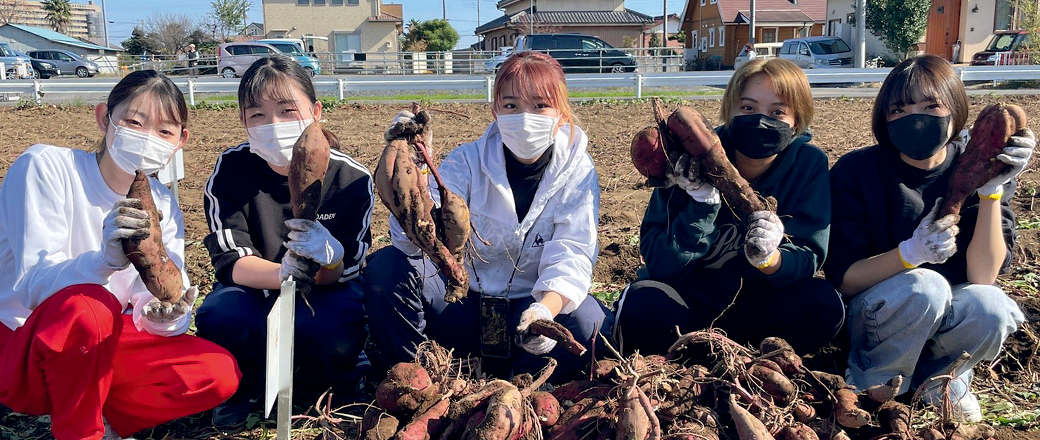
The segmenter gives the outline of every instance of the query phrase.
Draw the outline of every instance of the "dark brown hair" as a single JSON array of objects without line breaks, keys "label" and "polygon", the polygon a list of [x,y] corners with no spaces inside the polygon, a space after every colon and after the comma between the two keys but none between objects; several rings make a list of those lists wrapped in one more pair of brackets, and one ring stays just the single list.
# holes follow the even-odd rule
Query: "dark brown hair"
[{"label": "dark brown hair", "polygon": [[315,89],[310,75],[299,63],[285,55],[280,54],[259,59],[250,66],[243,75],[238,90],[238,100],[240,111],[244,113],[245,109],[258,106],[261,101],[266,99],[283,100],[291,100],[290,87],[297,87],[309,98],[312,104],[317,101]]},{"label": "dark brown hair", "polygon": [[[154,70],[142,70],[132,72],[119,81],[108,96],[106,115],[110,118],[115,107],[126,103],[128,107],[143,97],[152,101],[162,113],[160,117],[164,120],[171,121],[179,125],[182,129],[187,127],[189,118],[187,106],[183,94],[174,82],[161,73]],[[96,146],[94,151],[103,151],[108,143],[103,136],[101,140]]]},{"label": "dark brown hair", "polygon": [[941,57],[929,54],[925,54],[905,60],[895,66],[886,78],[874,102],[872,113],[872,131],[878,143],[882,145],[890,145],[887,127],[887,114],[890,106],[897,103],[914,104],[916,99],[933,100],[948,108],[951,113],[955,137],[963,129],[967,121],[969,108],[965,89],[963,83],[950,63]]}]

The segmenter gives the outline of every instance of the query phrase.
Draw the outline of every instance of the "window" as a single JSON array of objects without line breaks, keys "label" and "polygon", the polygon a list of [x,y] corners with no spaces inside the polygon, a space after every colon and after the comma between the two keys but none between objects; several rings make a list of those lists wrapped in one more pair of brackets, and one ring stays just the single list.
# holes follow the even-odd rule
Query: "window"
[{"label": "window", "polygon": [[715,47],[715,28],[709,28],[709,47]]},{"label": "window", "polygon": [[309,5],[309,0],[297,0],[297,5]]},{"label": "window", "polygon": [[693,30],[691,34],[691,37],[689,41],[693,43],[691,47],[696,50],[700,46],[696,43],[700,40],[698,40],[698,32],[697,30]]},{"label": "window", "polygon": [[[574,37],[559,36],[555,38],[555,49],[578,50],[582,50],[582,43],[581,39]],[[544,44],[538,42],[538,37],[533,37],[535,47],[549,48],[548,43]]]},{"label": "window", "polygon": [[316,5],[324,5],[326,2],[326,0],[313,0],[313,4]]},{"label": "window", "polygon": [[1014,9],[1010,0],[996,0],[996,6],[994,24],[994,30],[1007,30],[1012,28],[1011,24],[1014,13]]},{"label": "window", "polygon": [[347,0],[347,4],[350,5],[359,5],[359,0]]},{"label": "window", "polygon": [[603,49],[606,47],[603,42],[599,40],[587,39],[582,39],[582,49],[588,51],[594,51]]},{"label": "window", "polygon": [[340,6],[344,4],[344,1],[342,0],[331,0],[330,3],[332,5],[336,6]]},{"label": "window", "polygon": [[763,43],[773,43],[777,42],[777,28],[761,28],[760,31],[762,36],[761,41]]},{"label": "window", "polygon": [[719,37],[719,47],[724,47],[725,41],[725,27],[721,25],[718,29]]},{"label": "window", "polygon": [[232,55],[247,55],[251,53],[248,46],[235,45],[237,46],[227,46],[226,49],[227,52]]},{"label": "window", "polygon": [[717,0],[710,0],[708,1],[712,4],[716,4],[717,2]]},{"label": "window", "polygon": [[700,0],[700,4],[701,6],[705,6],[706,3],[705,0]]},{"label": "window", "polygon": [[707,51],[708,43],[708,38],[703,36],[700,40],[700,47],[701,45],[700,51],[705,52],[703,51]]},{"label": "window", "polygon": [[252,52],[252,54],[259,54],[264,55],[276,53],[277,52],[268,47],[264,46],[251,46]]}]

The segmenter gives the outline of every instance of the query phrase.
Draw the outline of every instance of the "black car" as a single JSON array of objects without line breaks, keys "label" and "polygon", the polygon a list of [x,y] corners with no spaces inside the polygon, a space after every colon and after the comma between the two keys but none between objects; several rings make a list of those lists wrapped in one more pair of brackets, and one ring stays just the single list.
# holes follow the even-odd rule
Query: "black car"
[{"label": "black car", "polygon": [[61,73],[57,66],[49,62],[29,57],[27,54],[18,52],[17,55],[29,58],[33,69],[36,73],[36,76],[42,79],[48,79],[53,76],[60,76]]},{"label": "black car", "polygon": [[596,37],[577,34],[531,34],[517,37],[514,51],[534,50],[548,53],[558,61],[567,73],[613,73],[632,72],[636,70],[636,60],[631,54],[615,48]]}]

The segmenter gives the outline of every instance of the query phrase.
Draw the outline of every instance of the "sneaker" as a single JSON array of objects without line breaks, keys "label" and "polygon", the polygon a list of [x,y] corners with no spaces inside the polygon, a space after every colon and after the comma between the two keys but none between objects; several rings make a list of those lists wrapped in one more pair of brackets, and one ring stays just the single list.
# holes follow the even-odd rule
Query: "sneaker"
[{"label": "sneaker", "polygon": [[214,408],[212,413],[211,422],[214,426],[221,427],[229,427],[243,424],[247,419],[250,414],[261,410],[259,400],[254,398],[245,400],[231,399]]}]

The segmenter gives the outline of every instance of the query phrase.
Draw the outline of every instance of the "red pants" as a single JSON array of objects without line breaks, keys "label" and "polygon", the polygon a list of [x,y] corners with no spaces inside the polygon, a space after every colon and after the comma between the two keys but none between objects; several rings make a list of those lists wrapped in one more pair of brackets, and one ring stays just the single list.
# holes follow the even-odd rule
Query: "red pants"
[{"label": "red pants", "polygon": [[116,433],[127,436],[165,422],[213,408],[231,396],[237,388],[240,376],[235,360],[227,351],[213,343],[193,336],[160,337],[137,330],[130,315],[122,315],[123,307],[113,295],[99,285],[76,285],[65,288],[46,300],[33,311],[24,325],[13,331],[0,324],[0,402],[17,412],[33,415],[50,414],[54,439],[101,439],[104,432],[102,416],[107,419]]}]

